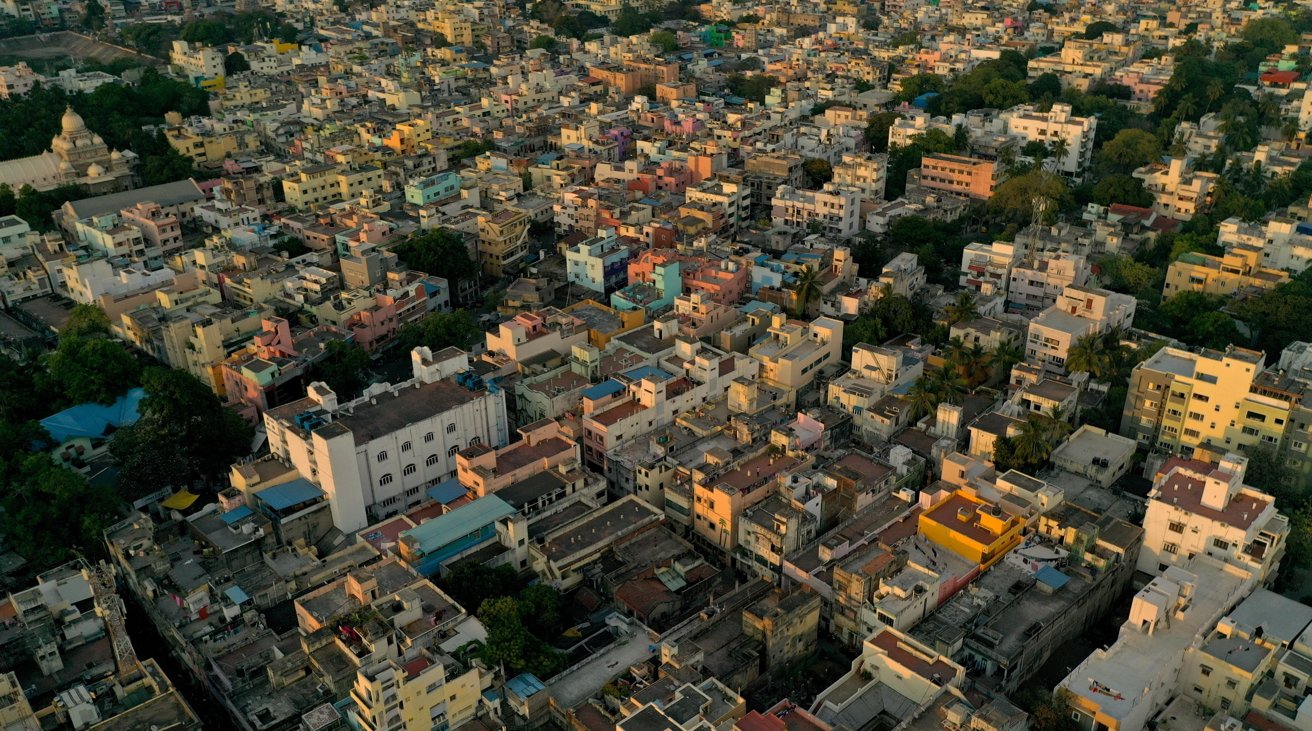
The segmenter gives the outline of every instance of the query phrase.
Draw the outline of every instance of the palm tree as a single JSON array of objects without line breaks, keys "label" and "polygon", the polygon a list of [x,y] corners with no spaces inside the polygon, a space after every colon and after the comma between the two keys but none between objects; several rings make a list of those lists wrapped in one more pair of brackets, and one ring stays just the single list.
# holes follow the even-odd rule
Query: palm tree
[{"label": "palm tree", "polygon": [[819,271],[810,266],[806,266],[799,274],[793,288],[794,298],[794,313],[796,317],[804,317],[811,303],[820,297],[821,281]]},{"label": "palm tree", "polygon": [[989,380],[992,374],[991,363],[991,354],[978,344],[973,344],[967,348],[957,361],[960,373],[965,379],[969,387],[973,389]]},{"label": "palm tree", "polygon": [[973,296],[968,292],[960,292],[952,304],[948,305],[945,309],[945,313],[949,325],[955,324],[959,322],[973,320],[979,316]]},{"label": "palm tree", "polygon": [[969,348],[960,336],[951,338],[944,348],[944,358],[949,364],[960,365],[964,356]]},{"label": "palm tree", "polygon": [[1016,462],[1028,470],[1036,470],[1048,460],[1052,450],[1052,445],[1049,440],[1049,427],[1046,417],[1038,415],[1032,415],[1021,424],[1020,433],[1011,439],[1012,452]]},{"label": "palm tree", "polygon": [[934,376],[931,385],[940,403],[945,402],[955,404],[960,404],[968,389],[966,379],[954,368],[942,368]]},{"label": "palm tree", "polygon": [[1024,353],[1018,344],[1011,340],[1001,341],[989,354],[990,365],[998,375],[1005,377],[1009,375],[1013,367],[1024,360]]},{"label": "palm tree", "polygon": [[1064,137],[1058,137],[1050,141],[1049,146],[1049,152],[1055,163],[1057,170],[1061,169],[1063,159],[1069,151],[1069,143]]},{"label": "palm tree", "polygon": [[1067,369],[1074,372],[1085,372],[1095,379],[1104,380],[1115,374],[1120,364],[1120,332],[1114,329],[1105,333],[1094,332],[1079,337],[1069,350],[1066,362]]},{"label": "palm tree", "polygon": [[929,376],[922,374],[913,383],[908,392],[907,397],[910,403],[911,413],[911,418],[915,420],[926,414],[933,413],[937,409],[940,399],[933,382]]},{"label": "palm tree", "polygon": [[1045,415],[1047,436],[1051,445],[1057,445],[1068,436],[1072,430],[1072,426],[1063,408],[1057,405]]}]

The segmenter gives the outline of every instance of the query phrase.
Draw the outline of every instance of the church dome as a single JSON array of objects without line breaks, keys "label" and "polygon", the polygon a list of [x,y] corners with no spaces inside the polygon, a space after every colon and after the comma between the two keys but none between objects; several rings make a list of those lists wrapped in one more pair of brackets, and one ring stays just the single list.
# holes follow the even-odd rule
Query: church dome
[{"label": "church dome", "polygon": [[86,124],[81,116],[70,106],[68,106],[61,120],[62,131],[64,135],[73,135],[83,133],[87,131]]},{"label": "church dome", "polygon": [[59,172],[63,173],[72,172],[73,168],[67,159],[64,159],[59,162],[58,168]]},{"label": "church dome", "polygon": [[93,164],[89,166],[86,172],[86,177],[93,179],[100,178],[105,176],[105,169],[98,164],[93,163]]},{"label": "church dome", "polygon": [[110,157],[111,161],[122,161],[123,157],[121,152],[117,150],[112,150]]}]

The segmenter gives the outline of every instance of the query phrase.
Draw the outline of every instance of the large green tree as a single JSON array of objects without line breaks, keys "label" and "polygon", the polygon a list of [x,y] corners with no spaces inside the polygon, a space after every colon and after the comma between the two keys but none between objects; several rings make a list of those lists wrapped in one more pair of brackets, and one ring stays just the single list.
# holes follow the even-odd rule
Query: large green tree
[{"label": "large green tree", "polygon": [[232,462],[250,453],[253,429],[233,411],[225,407],[209,387],[189,373],[176,369],[157,367],[148,369],[143,376],[144,398],[141,404],[141,417],[136,424],[118,431],[110,445],[110,450],[120,470],[124,492],[131,496],[143,495],[168,486],[184,486],[199,482],[210,484],[225,476]]}]

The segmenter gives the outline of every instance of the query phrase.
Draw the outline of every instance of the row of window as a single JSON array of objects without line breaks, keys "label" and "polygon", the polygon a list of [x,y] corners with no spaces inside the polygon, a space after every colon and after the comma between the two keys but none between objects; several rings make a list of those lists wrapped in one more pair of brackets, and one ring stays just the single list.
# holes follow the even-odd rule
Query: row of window
[{"label": "row of window", "polygon": [[[381,450],[376,455],[376,461],[382,463],[388,459],[389,455],[388,450]],[[410,440],[402,443],[400,448],[402,452],[407,452],[412,451],[412,445]],[[435,438],[434,432],[427,432],[424,437],[424,443],[431,443]],[[446,433],[450,434],[455,432],[457,427],[454,423],[446,425]],[[476,436],[471,441],[471,446],[480,442],[480,438]]]}]

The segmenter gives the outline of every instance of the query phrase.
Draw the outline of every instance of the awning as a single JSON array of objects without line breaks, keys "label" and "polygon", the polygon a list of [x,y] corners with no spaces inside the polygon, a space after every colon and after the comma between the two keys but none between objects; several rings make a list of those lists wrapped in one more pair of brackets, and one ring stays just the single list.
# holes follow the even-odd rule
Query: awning
[{"label": "awning", "polygon": [[225,590],[225,596],[236,605],[240,606],[251,599],[239,586],[233,585]]},{"label": "awning", "polygon": [[161,507],[171,510],[184,510],[188,508],[198,499],[199,495],[183,490],[172,495],[168,498],[160,503]]}]

